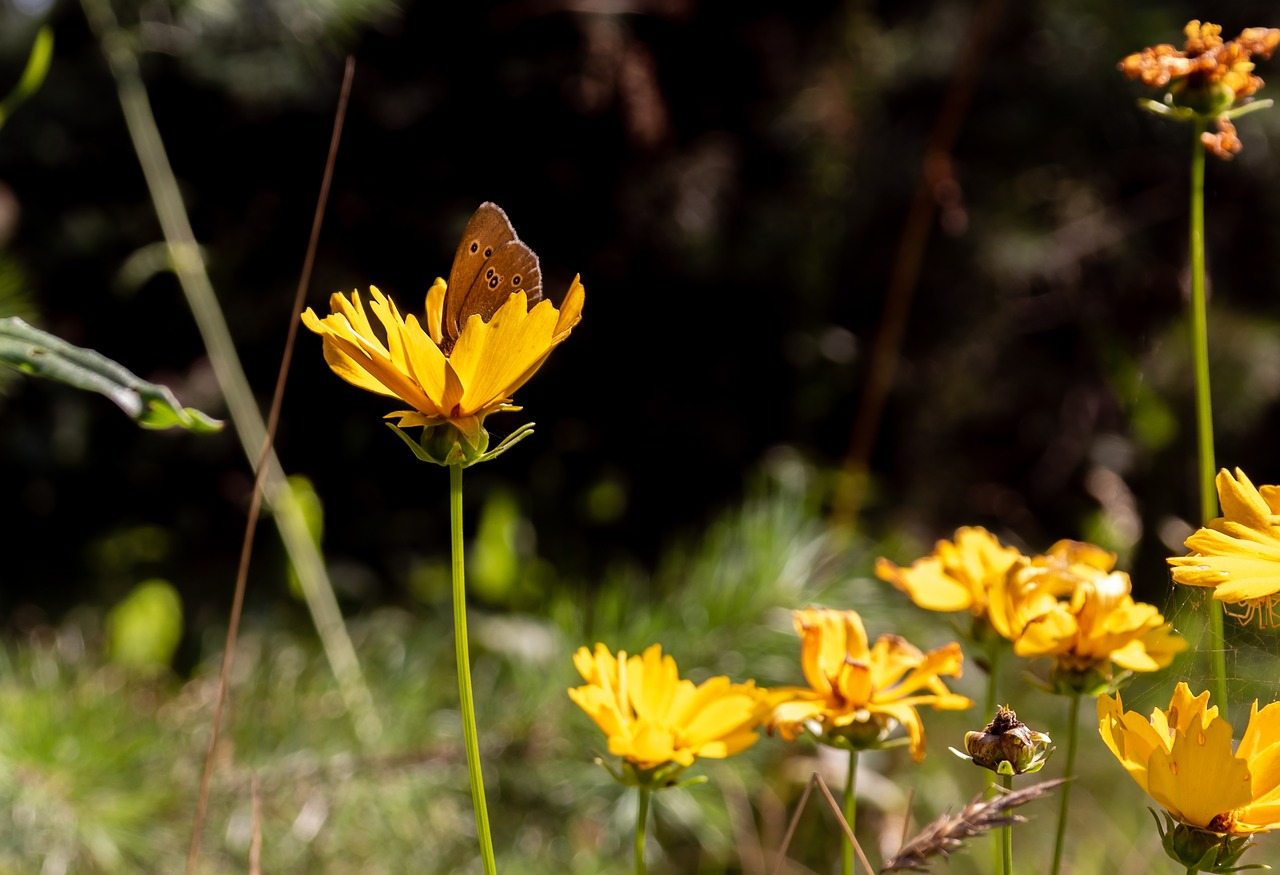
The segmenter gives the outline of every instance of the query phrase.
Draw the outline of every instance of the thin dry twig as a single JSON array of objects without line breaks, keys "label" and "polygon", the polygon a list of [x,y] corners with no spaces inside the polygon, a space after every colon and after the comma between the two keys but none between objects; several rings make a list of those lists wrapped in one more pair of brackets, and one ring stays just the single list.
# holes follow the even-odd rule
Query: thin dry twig
[{"label": "thin dry twig", "polygon": [[214,711],[187,862],[186,875],[193,875],[199,852],[203,821],[207,806],[222,714],[227,696],[254,537],[261,508],[264,481],[267,469],[265,462],[270,452],[283,398],[283,391],[297,332],[297,327],[316,249],[351,88],[355,65],[354,58],[349,55],[336,111],[334,127],[309,241],[295,301],[293,314],[267,424],[266,436],[256,470],[256,479],[247,518]]},{"label": "thin dry twig", "polygon": [[946,857],[961,848],[964,841],[992,829],[1023,822],[1028,818],[1009,810],[1048,794],[1069,779],[1059,778],[1035,784],[1022,789],[999,794],[985,801],[980,795],[953,816],[947,812],[926,826],[912,839],[901,847],[897,855],[887,860],[880,873],[904,871],[928,872],[928,858],[939,855]]},{"label": "thin dry twig", "polygon": [[[257,403],[216,296],[159,131],[135,53],[135,40],[121,28],[109,0],[81,0],[82,7],[102,50],[116,86],[127,129],[134,146],[168,250],[169,263],[191,311],[243,451],[257,473],[266,468],[265,478],[260,477],[254,488],[262,491],[293,567],[322,648],[331,667],[348,714],[362,743],[370,747],[381,734],[381,726],[319,549],[307,526],[302,509],[271,445],[273,441]],[[291,321],[295,333],[301,306],[301,290]],[[309,278],[311,255],[303,272]],[[313,224],[312,251],[316,228]]]},{"label": "thin dry twig", "polygon": [[802,794],[784,837],[771,875],[777,875],[782,869],[790,843],[814,786],[818,786],[844,832],[845,836],[851,843],[859,859],[868,875],[874,875],[874,871],[843,814],[841,808],[819,773],[814,771]]},{"label": "thin dry twig", "polygon": [[969,108],[1005,0],[985,0],[973,15],[963,52],[924,151],[922,173],[899,240],[881,320],[870,349],[866,383],[860,399],[842,473],[833,502],[831,521],[838,530],[850,530],[856,524],[871,456],[893,380],[934,217],[944,191],[959,191],[951,169],[951,154]]}]

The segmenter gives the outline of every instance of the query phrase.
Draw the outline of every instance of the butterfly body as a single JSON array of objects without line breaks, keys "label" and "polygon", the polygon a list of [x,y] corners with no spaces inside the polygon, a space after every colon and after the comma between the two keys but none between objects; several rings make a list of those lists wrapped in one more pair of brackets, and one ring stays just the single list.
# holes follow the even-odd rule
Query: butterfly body
[{"label": "butterfly body", "polygon": [[479,207],[469,221],[456,251],[445,294],[442,330],[445,344],[450,350],[470,315],[479,315],[485,323],[516,292],[525,291],[529,307],[542,299],[541,271],[537,255],[519,239],[505,212],[495,204],[487,202]]}]

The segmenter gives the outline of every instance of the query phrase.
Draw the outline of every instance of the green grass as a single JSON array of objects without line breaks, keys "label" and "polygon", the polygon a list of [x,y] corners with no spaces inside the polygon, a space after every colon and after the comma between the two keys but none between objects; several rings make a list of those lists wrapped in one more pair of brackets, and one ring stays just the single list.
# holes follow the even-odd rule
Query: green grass
[{"label": "green grass", "polygon": [[[656,640],[695,681],[719,673],[768,684],[800,682],[797,640],[787,610],[810,604],[859,609],[872,637],[892,630],[926,649],[956,637],[949,618],[918,611],[904,596],[868,575],[877,551],[862,543],[837,549],[806,499],[813,485],[771,478],[695,542],[673,546],[655,573],[624,567],[599,582],[560,582],[527,614],[471,612],[478,722],[500,872],[629,873],[635,797],[592,761],[605,740],[564,693],[579,682],[569,658],[576,647],[597,641],[634,651]],[[261,782],[263,872],[443,873],[479,871],[460,735],[449,616],[387,609],[354,619],[350,628],[386,730],[375,749],[361,749],[319,649],[312,638],[251,621],[242,634],[199,867],[201,873],[245,873],[253,830],[252,781]],[[0,873],[174,873],[183,869],[216,682],[218,654],[212,653],[189,680],[132,674],[104,662],[99,617],[84,612],[56,630],[45,629],[9,650],[0,681],[0,811]],[[837,791],[844,765],[812,745],[765,738],[740,757],[695,766],[710,782],[655,796],[651,872],[758,873],[772,871],[774,851],[809,774],[818,769]],[[924,714],[930,755],[917,767],[904,749],[864,755],[858,833],[873,861],[897,849],[909,803],[912,830],[944,810],[958,808],[984,788],[984,773],[947,752],[990,718],[975,711]],[[1085,702],[1066,872],[1178,872],[1160,851],[1147,800],[1102,745]],[[803,817],[791,850],[792,872],[829,872],[839,848],[835,822],[814,797]],[[1033,823],[1014,832],[1015,862],[1024,872],[1048,869],[1057,797],[1023,808]],[[1024,721],[1063,740],[1067,702],[1042,693],[1014,671],[1005,699]],[[960,875],[992,871],[992,841],[982,838],[938,870]],[[1125,697],[1142,711],[1166,702],[1176,674],[1136,682]],[[971,665],[957,688],[977,700],[984,698],[982,673]],[[1263,862],[1278,846],[1266,839],[1245,861]],[[1241,653],[1260,667],[1271,657],[1264,650]],[[1056,777],[1062,765],[1052,760],[1039,777]]]}]

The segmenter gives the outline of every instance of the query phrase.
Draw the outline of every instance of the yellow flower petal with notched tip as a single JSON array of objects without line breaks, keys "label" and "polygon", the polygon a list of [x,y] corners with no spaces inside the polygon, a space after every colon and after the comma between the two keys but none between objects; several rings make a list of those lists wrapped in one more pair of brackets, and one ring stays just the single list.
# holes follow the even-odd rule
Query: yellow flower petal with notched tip
[{"label": "yellow flower petal with notched tip", "polygon": [[993,614],[1004,619],[996,627],[1013,641],[1016,654],[1026,657],[1052,656],[1061,670],[1075,674],[1095,670],[1109,676],[1111,662],[1129,671],[1153,671],[1167,666],[1187,645],[1153,605],[1133,601],[1129,575],[1112,569],[1115,555],[1084,542],[1060,541],[1047,553],[1012,571],[1006,584],[1009,594],[998,588],[993,598]]},{"label": "yellow flower petal with notched tip", "polygon": [[1277,625],[1275,597],[1280,591],[1280,487],[1266,485],[1256,489],[1242,470],[1236,469],[1234,477],[1223,468],[1215,479],[1224,516],[1215,519],[1189,537],[1185,543],[1192,554],[1168,559],[1174,581],[1186,585],[1212,587],[1215,599],[1239,609],[1232,614],[1247,622],[1257,619],[1262,627]]},{"label": "yellow flower petal with notched tip", "polygon": [[416,315],[402,316],[392,301],[372,286],[369,308],[382,327],[381,337],[374,327],[357,292],[348,299],[338,292],[330,297],[331,313],[322,319],[309,308],[301,315],[305,326],[323,337],[325,359],[336,374],[357,387],[402,400],[413,409],[392,412],[387,418],[398,418],[398,427],[453,425],[473,447],[477,444],[485,417],[492,412],[520,409],[511,404],[511,396],[528,380],[580,320],[585,290],[576,277],[558,311],[548,299],[528,308],[525,292],[514,293],[486,322],[477,315],[469,317],[450,353],[443,352],[441,328],[446,283],[438,278],[426,296],[425,329]]},{"label": "yellow flower petal with notched tip", "polygon": [[1259,711],[1256,700],[1238,750],[1232,751],[1232,725],[1219,716],[1217,707],[1207,707],[1209,692],[1193,698],[1186,683],[1179,683],[1167,710],[1156,709],[1147,721],[1135,712],[1125,712],[1120,695],[1099,697],[1097,703],[1100,733],[1104,742],[1137,783],[1176,820],[1191,827],[1221,834],[1248,835],[1280,827],[1280,703],[1272,703]]},{"label": "yellow flower petal with notched tip", "polygon": [[863,728],[870,729],[871,740],[884,738],[899,723],[906,729],[915,761],[923,759],[925,751],[924,729],[916,706],[926,705],[948,711],[972,707],[969,698],[950,693],[940,676],[961,677],[963,654],[955,641],[925,654],[897,635],[883,635],[870,647],[860,615],[854,611],[807,609],[794,612],[794,624],[802,639],[801,667],[809,687],[776,688],[769,693],[775,707],[767,725],[790,741],[812,724],[817,724],[825,735],[838,736]]},{"label": "yellow flower petal with notched tip", "polygon": [[932,554],[916,561],[906,570],[883,558],[876,560],[876,575],[908,594],[916,604],[927,610],[940,611],[970,610],[977,617],[986,613],[988,591],[1002,578],[1021,555],[1017,550],[1003,546],[994,536],[981,527],[962,527],[955,532],[954,543],[939,539]]},{"label": "yellow flower petal with notched tip", "polygon": [[750,746],[759,738],[756,731],[768,709],[765,691],[755,687],[753,682],[733,684],[724,676],[712,678],[698,685],[680,677],[673,657],[662,654],[660,645],[651,645],[641,656],[629,656],[620,651],[616,659],[605,645],[597,643],[594,652],[583,646],[575,653],[574,662],[586,685],[568,690],[569,697],[590,715],[607,737],[609,751],[645,771],[673,763],[688,767],[697,758],[725,758]]}]

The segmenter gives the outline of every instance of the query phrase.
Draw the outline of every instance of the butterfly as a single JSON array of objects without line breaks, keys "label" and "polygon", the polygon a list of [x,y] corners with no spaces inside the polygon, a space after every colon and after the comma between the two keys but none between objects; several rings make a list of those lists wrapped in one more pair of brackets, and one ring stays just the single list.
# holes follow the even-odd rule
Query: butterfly
[{"label": "butterfly", "polygon": [[543,298],[539,259],[529,246],[520,240],[505,212],[493,202],[486,202],[479,207],[468,222],[456,251],[450,272],[444,300],[442,326],[445,348],[451,349],[470,316],[476,313],[485,323],[516,292],[525,291],[529,308]]}]

